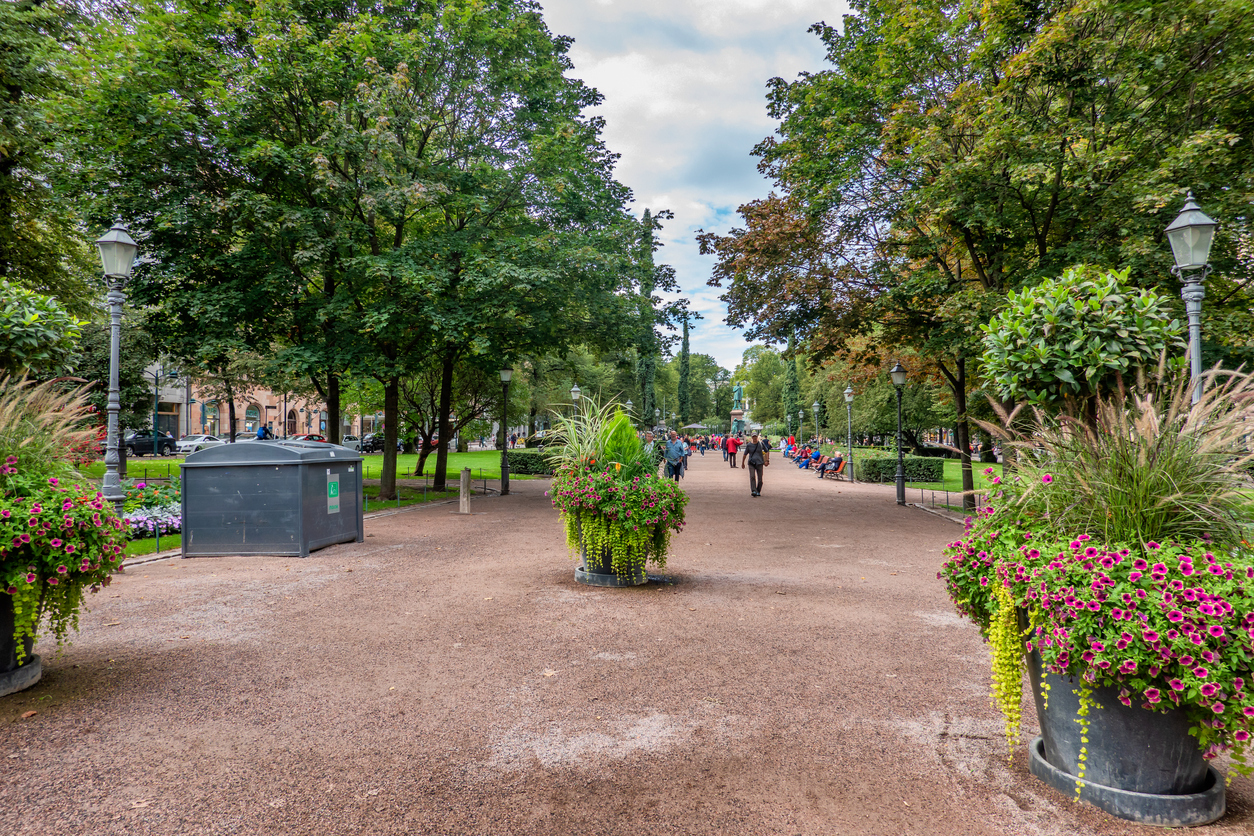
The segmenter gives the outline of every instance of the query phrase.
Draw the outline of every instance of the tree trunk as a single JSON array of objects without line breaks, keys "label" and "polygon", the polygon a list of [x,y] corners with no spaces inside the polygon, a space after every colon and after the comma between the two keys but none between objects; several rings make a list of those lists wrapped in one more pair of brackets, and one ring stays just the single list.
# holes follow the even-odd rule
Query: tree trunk
[{"label": "tree trunk", "polygon": [[537,408],[533,404],[530,410],[528,424],[528,436],[534,436],[537,430]]},{"label": "tree trunk", "polygon": [[955,371],[950,371],[943,362],[937,361],[938,367],[949,383],[954,399],[957,421],[955,428],[955,440],[960,452],[964,512],[969,514],[975,511],[974,481],[971,458],[970,442],[970,429],[967,416],[966,365],[964,357],[955,360]]},{"label": "tree trunk", "polygon": [[438,414],[438,436],[436,471],[434,475],[433,490],[442,491],[446,489],[446,475],[448,455],[448,446],[451,430],[449,415],[451,409],[453,378],[455,363],[455,357],[453,348],[445,348],[442,366],[440,398]]},{"label": "tree trunk", "polygon": [[340,402],[340,380],[337,374],[329,371],[328,375],[327,396],[327,408],[328,416],[327,439],[331,444],[339,444],[341,439]]},{"label": "tree trunk", "polygon": [[387,379],[384,386],[384,430],[383,465],[380,481],[379,500],[393,500],[397,498],[397,443],[399,419],[399,377],[394,375]]},{"label": "tree trunk", "polygon": [[235,443],[236,427],[236,420],[235,401],[233,387],[228,384],[225,387],[228,403],[229,443]]}]

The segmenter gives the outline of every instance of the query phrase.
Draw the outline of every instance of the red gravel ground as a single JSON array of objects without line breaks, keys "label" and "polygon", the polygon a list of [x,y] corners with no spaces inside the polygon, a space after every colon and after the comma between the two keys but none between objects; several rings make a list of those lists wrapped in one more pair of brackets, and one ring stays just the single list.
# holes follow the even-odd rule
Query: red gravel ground
[{"label": "red gravel ground", "polygon": [[[257,558],[170,560],[133,568],[93,600],[76,641],[33,689],[0,700],[0,829],[5,834],[992,834],[1126,834],[1146,832],[1051,791],[1028,774],[1023,744],[1008,763],[999,717],[988,701],[986,652],[975,629],[955,616],[935,572],[958,526],[913,507],[897,508],[891,488],[822,482],[776,457],[761,498],[750,498],[745,470],[730,470],[717,454],[697,458],[683,485],[691,494],[688,529],[676,537],[667,583],[617,591],[578,586],[542,481],[514,482],[512,497],[475,500],[471,518],[433,506],[370,519],[366,543],[326,548],[307,559]],[[1228,816],[1199,834],[1248,834],[1254,831],[1254,782],[1236,779],[1230,787]]]}]

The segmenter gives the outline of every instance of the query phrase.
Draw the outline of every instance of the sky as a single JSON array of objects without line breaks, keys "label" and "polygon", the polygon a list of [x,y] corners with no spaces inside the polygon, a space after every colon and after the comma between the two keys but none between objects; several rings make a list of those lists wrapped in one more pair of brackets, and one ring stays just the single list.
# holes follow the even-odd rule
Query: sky
[{"label": "sky", "polygon": [[806,29],[818,20],[836,25],[849,8],[839,0],[540,0],[548,27],[554,34],[574,37],[572,76],[599,90],[606,101],[588,114],[606,118],[604,138],[609,149],[621,155],[615,176],[634,192],[633,213],[670,209],[676,216],[663,228],[657,261],[674,266],[683,294],[704,318],[691,324],[691,351],[712,355],[723,368],[734,369],[748,345],[741,332],[725,325],[726,307],[718,298],[722,290],[706,286],[715,260],[699,253],[695,235],[699,229],[722,234],[737,224],[737,206],[768,194],[771,185],[757,170],[752,148],[777,126],[766,114],[766,81],[777,76],[791,81],[800,73],[825,68],[823,43]]}]

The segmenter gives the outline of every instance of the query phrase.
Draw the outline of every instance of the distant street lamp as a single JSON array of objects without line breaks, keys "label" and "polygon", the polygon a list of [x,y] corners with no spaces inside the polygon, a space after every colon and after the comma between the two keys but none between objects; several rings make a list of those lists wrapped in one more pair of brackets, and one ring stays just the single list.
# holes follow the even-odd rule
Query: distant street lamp
[{"label": "distant street lamp", "polygon": [[798,419],[798,436],[804,438],[803,426],[804,416],[804,409],[798,409],[797,415]]},{"label": "distant street lamp", "polygon": [[655,416],[655,427],[659,426],[661,422],[661,411],[659,408],[655,408],[654,412]]},{"label": "distant street lamp", "polygon": [[907,376],[906,370],[898,360],[890,371],[890,376],[897,393],[897,455],[898,461],[896,475],[896,484],[897,504],[905,506],[905,483],[904,464],[902,444],[902,395]]},{"label": "distant street lamp", "polygon": [[153,376],[154,382],[153,440],[153,456],[160,454],[157,440],[158,434],[159,403],[160,387],[163,378],[171,380],[178,379],[178,370],[168,370],[159,365],[157,371],[153,372],[145,371],[145,375]]},{"label": "distant street lamp", "polygon": [[502,384],[502,406],[500,435],[501,441],[500,445],[501,453],[501,484],[500,495],[505,496],[509,494],[509,467],[507,451],[508,392],[512,374],[512,367],[505,367],[500,370],[500,377]]},{"label": "distant street lamp", "polygon": [[854,397],[854,391],[851,386],[847,386],[846,390],[844,390],[844,396],[847,407],[847,444],[849,453],[846,467],[852,482],[853,469],[852,426],[851,408]]},{"label": "distant street lamp", "polygon": [[817,400],[812,406],[812,409],[814,416],[815,437],[819,437],[819,420],[820,404]]},{"label": "distant street lamp", "polygon": [[1200,400],[1203,386],[1201,352],[1201,307],[1205,294],[1203,283],[1211,271],[1208,259],[1217,223],[1201,211],[1191,190],[1187,194],[1186,203],[1176,218],[1165,230],[1172,249],[1175,266],[1171,271],[1182,283],[1182,297],[1185,302],[1189,326],[1189,349],[1193,386],[1192,403],[1196,404]]},{"label": "distant street lamp", "polygon": [[110,365],[107,410],[107,433],[104,476],[102,483],[102,494],[106,501],[112,503],[118,516],[122,516],[125,494],[121,487],[119,472],[119,434],[118,419],[120,408],[119,376],[120,328],[125,285],[131,274],[138,247],[121,222],[117,221],[110,230],[95,242],[100,256],[107,289],[106,298],[110,312]]}]

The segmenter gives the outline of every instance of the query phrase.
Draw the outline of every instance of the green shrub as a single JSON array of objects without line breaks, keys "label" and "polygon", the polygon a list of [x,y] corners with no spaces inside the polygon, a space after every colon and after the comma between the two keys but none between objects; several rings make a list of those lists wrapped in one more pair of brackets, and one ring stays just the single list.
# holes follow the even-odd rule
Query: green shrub
[{"label": "green shrub", "polygon": [[[860,481],[875,482],[883,482],[894,481],[896,476],[897,461],[896,457],[869,457],[855,460],[856,479]],[[939,459],[912,456],[904,458],[905,479],[910,482],[942,482],[944,477],[944,459]]]},{"label": "green shrub", "polygon": [[507,451],[510,473],[516,475],[551,475],[554,470],[548,462],[543,452],[539,450],[515,450]]}]

